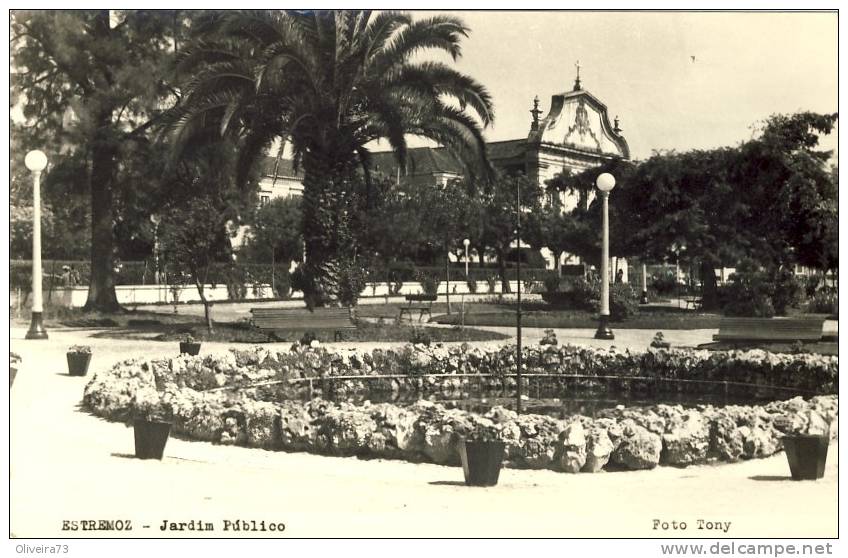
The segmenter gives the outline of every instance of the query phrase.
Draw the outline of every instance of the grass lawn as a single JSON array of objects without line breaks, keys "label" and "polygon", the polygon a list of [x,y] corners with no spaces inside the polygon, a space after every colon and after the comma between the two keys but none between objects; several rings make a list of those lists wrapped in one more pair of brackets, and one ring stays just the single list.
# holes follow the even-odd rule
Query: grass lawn
[{"label": "grass lawn", "polygon": [[[267,334],[253,328],[247,321],[232,322],[214,321],[215,332],[209,335],[203,317],[194,315],[157,313],[141,310],[112,313],[85,312],[78,308],[51,307],[45,306],[44,321],[48,330],[52,327],[69,327],[107,329],[94,335],[100,338],[139,338],[175,342],[189,333],[197,340],[251,344],[284,341],[298,341],[307,330],[279,332],[276,339],[270,339]],[[389,309],[379,304],[380,311],[362,312],[367,306],[358,307],[357,313],[360,317],[377,319],[384,316],[387,323],[373,323],[369,321],[360,321],[356,330],[342,331],[343,341],[378,342],[406,342],[428,339],[432,342],[483,341],[507,339],[507,335],[470,328],[456,328],[428,327],[424,324],[394,324],[400,305],[389,305]],[[30,316],[28,311],[10,319],[13,325],[24,328],[30,324]],[[320,342],[334,342],[334,331],[312,331]]]},{"label": "grass lawn", "polygon": [[[653,308],[647,307],[629,319],[616,323],[617,327],[632,329],[676,330],[699,329],[714,329],[719,327],[720,316],[716,314],[708,314],[672,308]],[[598,319],[593,313],[572,310],[550,311],[535,309],[532,305],[529,309],[522,308],[522,325],[526,327],[551,328],[590,328],[597,327]],[[515,309],[482,312],[473,310],[466,315],[465,324],[471,326],[514,326],[516,322]],[[433,321],[445,324],[459,324],[459,315],[445,316],[436,316]]]},{"label": "grass lawn", "polygon": [[[84,311],[80,308],[51,307],[45,306],[43,316],[44,324],[48,329],[58,327],[87,328],[131,328],[142,327],[146,325],[169,324],[179,325],[193,322],[199,318],[191,315],[158,313],[141,310],[112,313],[90,312]],[[27,310],[19,315],[11,315],[10,322],[13,326],[25,327],[30,324],[30,314]]]},{"label": "grass lawn", "polygon": [[[201,341],[258,344],[272,342],[294,342],[299,340],[309,331],[322,343],[330,343],[334,341],[334,331],[330,330],[294,330],[277,332],[273,337],[252,327],[246,322],[215,322],[215,332],[211,334],[206,329],[205,322],[200,319],[185,320],[181,322],[172,321],[158,324],[155,320],[131,321],[127,325],[109,329],[94,335],[100,338],[120,338],[135,337],[168,342],[178,342],[187,334]],[[507,335],[471,328],[443,328],[389,323],[385,324],[359,321],[356,330],[343,330],[342,341],[369,342],[434,342],[485,341],[507,339]]]}]

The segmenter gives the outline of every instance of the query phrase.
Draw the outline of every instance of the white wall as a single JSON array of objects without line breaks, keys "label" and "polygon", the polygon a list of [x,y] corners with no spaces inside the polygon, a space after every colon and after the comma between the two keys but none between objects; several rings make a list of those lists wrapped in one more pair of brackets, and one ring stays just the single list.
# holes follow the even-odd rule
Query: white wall
[{"label": "white wall", "polygon": [[[115,287],[118,302],[123,305],[167,303],[174,303],[174,294],[167,285],[124,285]],[[49,303],[69,307],[83,307],[87,299],[88,286],[53,289]],[[208,285],[203,289],[208,301],[222,301],[229,300],[227,288],[223,285]],[[438,293],[445,294],[449,287],[451,294],[466,294],[470,293],[465,281],[451,281],[449,285],[443,280],[439,286]],[[389,292],[389,285],[382,283],[368,284],[361,294],[362,297],[385,297]],[[270,284],[263,284],[255,293],[252,285],[248,286],[245,300],[254,300],[272,297]],[[199,302],[200,298],[195,286],[188,286],[178,289],[178,302]],[[405,282],[400,291],[400,295],[424,293],[419,282]],[[488,294],[488,284],[484,281],[477,281],[477,295],[484,296]],[[302,299],[302,292],[296,291],[291,294],[291,299]],[[510,286],[513,293],[518,290],[518,282],[511,281]],[[501,282],[498,279],[493,295],[501,292]]]}]

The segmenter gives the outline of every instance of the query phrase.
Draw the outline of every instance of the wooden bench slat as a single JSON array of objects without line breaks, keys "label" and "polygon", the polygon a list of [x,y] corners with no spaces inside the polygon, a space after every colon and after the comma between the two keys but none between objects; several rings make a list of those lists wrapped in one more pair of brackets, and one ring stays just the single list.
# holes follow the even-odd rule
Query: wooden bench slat
[{"label": "wooden bench slat", "polygon": [[250,310],[254,326],[261,330],[290,330],[327,329],[338,330],[356,329],[356,324],[351,321],[350,309],[344,308],[317,308],[312,311],[300,309],[272,308],[255,308]]}]

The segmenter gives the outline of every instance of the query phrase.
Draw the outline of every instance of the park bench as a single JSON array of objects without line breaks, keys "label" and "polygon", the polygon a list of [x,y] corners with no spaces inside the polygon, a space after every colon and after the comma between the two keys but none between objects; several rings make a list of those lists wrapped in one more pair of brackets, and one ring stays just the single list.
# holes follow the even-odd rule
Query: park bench
[{"label": "park bench", "polygon": [[729,342],[817,342],[822,339],[824,319],[820,318],[721,318],[718,334],[713,336],[714,341]]},{"label": "park bench", "polygon": [[309,310],[290,308],[254,308],[250,310],[254,327],[264,331],[285,331],[334,330],[334,339],[340,339],[342,330],[356,329],[356,324],[352,322],[350,310],[346,308],[319,307]]},{"label": "park bench", "polygon": [[423,318],[423,314],[427,313],[429,318],[433,318],[431,313],[432,303],[437,299],[436,295],[406,295],[407,305],[400,308],[398,319],[399,322],[403,320],[404,314],[408,314],[411,322],[413,312],[419,312],[419,316],[418,321],[421,322]]}]

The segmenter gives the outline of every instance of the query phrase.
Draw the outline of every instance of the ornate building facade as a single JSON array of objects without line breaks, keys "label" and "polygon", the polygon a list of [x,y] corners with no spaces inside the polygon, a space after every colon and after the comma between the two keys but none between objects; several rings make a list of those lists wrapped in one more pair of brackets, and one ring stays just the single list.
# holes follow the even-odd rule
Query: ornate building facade
[{"label": "ornate building facade", "polygon": [[[538,97],[533,100],[530,128],[527,136],[512,140],[488,142],[487,147],[489,157],[494,166],[506,172],[522,172],[542,186],[557,175],[564,173],[579,173],[613,159],[630,159],[630,150],[621,130],[618,117],[610,120],[606,105],[582,86],[577,64],[577,76],[571,90],[552,95],[548,112],[543,118]],[[402,182],[420,185],[443,185],[454,178],[461,177],[464,171],[461,163],[446,148],[409,148],[405,168],[401,170],[392,152],[372,152],[371,170]],[[269,157],[266,161],[260,185],[260,199],[302,194],[302,175],[293,171],[290,162]],[[577,195],[563,195],[562,202],[564,212],[573,209],[579,202]],[[555,267],[554,255],[546,250],[542,251],[550,267]],[[561,254],[561,263],[566,264],[580,262],[566,254]],[[615,261],[610,269],[622,268],[627,276],[627,265]]]}]

